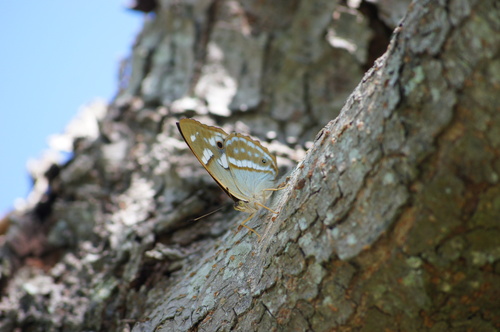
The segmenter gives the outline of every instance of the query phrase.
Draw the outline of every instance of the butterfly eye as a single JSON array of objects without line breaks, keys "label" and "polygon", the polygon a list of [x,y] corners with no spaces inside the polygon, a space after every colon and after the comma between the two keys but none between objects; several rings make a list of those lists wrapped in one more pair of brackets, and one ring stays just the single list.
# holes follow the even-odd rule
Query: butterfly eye
[{"label": "butterfly eye", "polygon": [[261,161],[264,165],[267,161],[266,159],[262,159]]},{"label": "butterfly eye", "polygon": [[219,149],[222,149],[223,147],[223,143],[221,141],[217,141],[216,144]]}]

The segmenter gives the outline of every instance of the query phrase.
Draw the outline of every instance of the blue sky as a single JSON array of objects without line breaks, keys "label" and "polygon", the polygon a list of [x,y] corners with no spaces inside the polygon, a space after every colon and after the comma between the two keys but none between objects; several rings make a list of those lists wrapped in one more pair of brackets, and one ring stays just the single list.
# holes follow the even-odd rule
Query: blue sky
[{"label": "blue sky", "polygon": [[127,2],[122,0],[90,0],[80,1],[52,0],[48,1],[0,1],[0,163],[0,217],[13,208],[16,198],[28,196],[31,185],[26,166],[27,160],[39,157],[48,146],[47,139],[52,134],[61,133],[80,107],[98,98],[111,99],[116,91],[119,60],[130,54],[132,44],[142,25],[143,14],[125,9]]}]

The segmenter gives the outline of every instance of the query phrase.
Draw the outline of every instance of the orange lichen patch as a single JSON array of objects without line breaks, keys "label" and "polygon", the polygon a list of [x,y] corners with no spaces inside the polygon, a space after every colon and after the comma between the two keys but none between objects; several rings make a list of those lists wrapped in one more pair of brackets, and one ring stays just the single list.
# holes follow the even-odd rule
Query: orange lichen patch
[{"label": "orange lichen patch", "polygon": [[216,291],[215,293],[214,291],[214,297],[217,297],[220,293],[220,291]]},{"label": "orange lichen patch", "polygon": [[362,121],[357,121],[356,124],[357,129],[361,131],[364,130],[365,126],[365,123]]},{"label": "orange lichen patch", "polygon": [[339,311],[338,307],[336,307],[330,304],[328,304],[328,308],[333,312],[337,312]]},{"label": "orange lichen patch", "polygon": [[422,317],[424,326],[427,328],[432,328],[435,323],[427,313],[426,311],[420,311],[420,316]]},{"label": "orange lichen patch", "polygon": [[475,313],[481,310],[481,307],[477,306],[471,306],[470,308],[469,306],[469,311],[473,313]]},{"label": "orange lichen patch", "polygon": [[465,273],[460,271],[461,272],[456,273],[452,276],[452,280],[454,284],[457,284],[464,280],[466,277]]},{"label": "orange lichen patch", "polygon": [[404,211],[395,226],[394,231],[394,240],[398,246],[402,246],[406,243],[407,235],[412,228],[415,222],[416,216],[416,210],[413,206]]},{"label": "orange lichen patch", "polygon": [[437,276],[435,276],[431,278],[430,281],[432,284],[437,285],[441,282],[441,279]]},{"label": "orange lichen patch", "polygon": [[285,282],[284,286],[289,290],[294,290],[296,289],[298,284],[298,280],[295,278],[290,278]]},{"label": "orange lichen patch", "polygon": [[210,313],[211,314],[207,314],[207,316],[203,319],[202,323],[206,323],[210,321],[212,318],[212,314]]},{"label": "orange lichen patch", "polygon": [[236,260],[235,259],[235,256],[233,255],[231,255],[229,259],[232,261]]},{"label": "orange lichen patch", "polygon": [[301,179],[295,184],[294,189],[299,190],[303,189],[305,185],[306,181],[305,179]]},{"label": "orange lichen patch", "polygon": [[470,296],[466,295],[462,295],[464,296],[461,296],[459,300],[461,304],[470,304],[474,301],[473,300]]},{"label": "orange lichen patch", "polygon": [[[326,140],[330,135],[330,131],[326,130],[324,133],[322,140],[320,144],[323,145],[324,145],[324,144]],[[334,140],[331,141],[334,142]]]},{"label": "orange lichen patch", "polygon": [[216,269],[217,268],[217,264],[213,264],[215,265],[212,265],[212,269]]},{"label": "orange lichen patch", "polygon": [[443,138],[446,140],[451,141],[455,141],[463,136],[465,132],[465,127],[463,123],[459,122],[458,122],[453,125],[443,134]]},{"label": "orange lichen patch", "polygon": [[483,293],[487,293],[491,291],[491,286],[493,285],[489,282],[486,282],[482,283],[479,289],[479,291]]},{"label": "orange lichen patch", "polygon": [[286,323],[289,319],[292,311],[290,309],[286,308],[281,308],[278,312],[276,316],[276,321],[277,319],[278,324],[282,324]]}]

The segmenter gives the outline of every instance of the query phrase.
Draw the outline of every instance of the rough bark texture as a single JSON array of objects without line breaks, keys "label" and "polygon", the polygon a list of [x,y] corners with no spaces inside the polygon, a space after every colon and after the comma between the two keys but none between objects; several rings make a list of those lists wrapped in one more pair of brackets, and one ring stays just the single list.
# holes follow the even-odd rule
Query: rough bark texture
[{"label": "rough bark texture", "polygon": [[[313,0],[275,1],[160,1],[137,40],[131,58],[123,64],[121,92],[101,116],[90,117],[99,124],[94,134],[68,134],[74,141],[74,156],[66,165],[43,165],[35,176],[35,192],[26,208],[4,218],[12,224],[3,239],[1,273],[0,331],[92,330],[97,331],[322,331],[340,330],[379,331],[495,331],[500,328],[500,161],[500,33],[500,4],[494,0],[413,1],[404,19],[396,29],[387,52],[372,65],[402,13],[401,1],[350,2]],[[278,155],[289,185],[267,203],[280,214],[273,215],[264,210],[248,224],[262,234],[262,241],[238,225],[245,216],[228,208],[197,222],[188,221],[227,201],[181,140],[174,123],[183,115],[273,140],[269,148]],[[289,161],[304,156],[297,166]]]}]

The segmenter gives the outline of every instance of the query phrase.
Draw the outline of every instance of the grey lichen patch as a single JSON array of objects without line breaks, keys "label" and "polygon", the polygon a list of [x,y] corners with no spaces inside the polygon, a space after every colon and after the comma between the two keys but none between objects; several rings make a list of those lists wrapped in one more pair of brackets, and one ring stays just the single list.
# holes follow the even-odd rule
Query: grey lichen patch
[{"label": "grey lichen patch", "polygon": [[72,160],[73,161],[61,170],[60,177],[61,181],[67,185],[71,185],[73,183],[77,183],[84,180],[94,173],[92,171],[95,166],[95,162],[94,158],[88,155],[78,155]]},{"label": "grey lichen patch", "polygon": [[92,300],[97,302],[98,303],[104,302],[106,300],[111,296],[116,288],[119,284],[118,280],[114,278],[108,277],[109,278],[102,279],[100,282],[96,283],[95,288],[96,291],[93,293]]},{"label": "grey lichen patch", "polygon": [[414,256],[413,256],[406,259],[406,263],[410,268],[415,269],[419,268],[423,263],[421,258]]},{"label": "grey lichen patch", "polygon": [[322,300],[317,312],[317,316],[314,320],[317,324],[322,319],[340,324],[344,323],[351,316],[354,311],[355,306],[355,302],[352,297],[346,295],[355,272],[355,269],[350,265],[346,263],[342,263],[329,266],[329,268],[333,273],[326,275],[322,281],[319,296]]},{"label": "grey lichen patch", "polygon": [[468,250],[465,252],[465,256],[471,265],[480,266],[493,263],[500,259],[500,238],[500,231],[497,229],[478,229],[471,232],[465,236],[468,246]]},{"label": "grey lichen patch", "polygon": [[423,274],[421,271],[417,270],[409,270],[407,274],[401,278],[401,284],[405,286],[410,287],[423,286],[424,282],[423,281]]},{"label": "grey lichen patch", "polygon": [[22,285],[23,290],[28,294],[33,295],[49,295],[53,290],[54,285],[52,279],[48,276],[44,275],[40,275],[31,279],[27,282]]},{"label": "grey lichen patch", "polygon": [[[421,24],[417,30],[418,38],[412,38],[409,42],[410,49],[417,54],[419,53],[426,52],[432,55],[436,55],[441,49],[447,37],[447,35],[451,27],[448,20],[448,14],[445,9],[437,6],[431,12],[426,8],[419,8],[423,11],[428,11],[429,15],[428,20],[425,24]],[[421,6],[420,4],[416,4],[416,6]]]},{"label": "grey lichen patch", "polygon": [[[361,191],[357,198],[358,203],[355,209],[351,211],[346,220],[340,225],[331,231],[334,241],[335,250],[341,259],[347,259],[353,256],[378,239],[378,237],[394,220],[400,207],[405,203],[408,198],[408,192],[405,186],[401,183],[395,181],[391,184],[387,183],[387,170],[395,161],[389,160],[381,164],[380,171],[372,176],[370,180],[366,184],[365,189]],[[384,199],[387,196],[387,204],[380,206],[374,202]]]},{"label": "grey lichen patch", "polygon": [[[384,125],[384,133],[382,146],[383,148],[384,155],[400,154],[402,150],[406,147],[405,145],[406,135],[405,131],[404,120],[399,117],[399,115],[394,114],[387,119]],[[404,160],[400,155],[400,161]]]},{"label": "grey lichen patch", "polygon": [[206,285],[206,281],[207,277],[210,273],[212,271],[212,267],[208,264],[203,264],[203,265],[199,267],[196,271],[197,272],[191,272],[195,274],[191,276],[189,285],[186,288],[187,292],[188,290],[187,296],[191,298],[199,295],[199,291]]},{"label": "grey lichen patch", "polygon": [[211,287],[207,287],[209,288],[206,288],[205,293],[206,295],[202,297],[201,305],[202,307],[211,308],[214,306],[216,302],[214,297],[213,294],[212,296],[213,292]]},{"label": "grey lichen patch", "polygon": [[263,55],[263,45],[266,40],[265,36],[257,37],[243,34],[218,24],[212,33],[208,46],[207,63],[203,66],[200,78],[195,88],[196,95],[207,101],[209,111],[215,114],[224,115],[229,115],[230,110],[236,109],[245,111],[256,107],[261,99],[260,91],[257,87],[261,78]]},{"label": "grey lichen patch", "polygon": [[398,325],[395,321],[394,317],[389,313],[385,313],[377,308],[372,308],[367,310],[366,315],[364,319],[364,324],[360,331],[365,332],[374,332],[386,330],[392,331],[393,330],[398,330]]},{"label": "grey lichen patch", "polygon": [[307,229],[312,221],[313,221],[312,219],[308,219],[304,217],[299,217],[297,221],[297,225],[298,225],[301,231],[303,231]]},{"label": "grey lichen patch", "polygon": [[[439,244],[442,240],[448,236],[449,232],[460,225],[462,213],[457,207],[464,203],[464,198],[463,193],[464,189],[464,185],[459,179],[449,172],[445,174],[436,174],[434,181],[428,183],[420,194],[414,200],[416,206],[426,206],[426,210],[416,216],[416,223],[420,226],[414,230],[412,235],[406,243],[407,252],[413,255],[424,252],[426,252],[425,256],[434,256],[434,247]],[[428,234],[435,234],[432,238],[428,238]]]},{"label": "grey lichen patch", "polygon": [[102,219],[99,208],[100,203],[96,200],[91,200],[87,201],[76,201],[71,204],[71,209],[68,209],[67,203],[59,202],[54,203],[53,212],[54,217],[57,221],[48,234],[48,240],[50,244],[57,247],[66,246],[73,246],[80,241],[85,241],[92,238],[95,224],[101,221]]},{"label": "grey lichen patch", "polygon": [[289,302],[288,297],[289,295],[285,287],[281,285],[279,285],[272,289],[272,291],[266,293],[261,297],[261,301],[274,317],[278,312],[278,311],[284,304]]},{"label": "grey lichen patch", "polygon": [[466,247],[466,243],[465,239],[461,236],[457,236],[449,239],[442,244],[437,248],[437,253],[440,259],[433,262],[433,264],[440,265],[446,265],[451,264],[462,256]]},{"label": "grey lichen patch", "polygon": [[[181,15],[171,10],[163,10],[158,13],[157,19],[150,22],[151,26],[146,31],[134,50],[134,58],[138,63],[134,63],[134,70],[132,74],[130,87],[124,92],[124,97],[135,94],[134,89],[141,89],[141,94],[145,101],[159,101],[163,104],[167,104],[187,94],[189,87],[189,80],[194,71],[195,63],[195,57],[193,53],[196,31],[189,14]],[[152,45],[157,45],[156,50],[152,50]],[[148,72],[140,71],[144,68],[148,68]]]},{"label": "grey lichen patch", "polygon": [[412,78],[406,81],[406,85],[404,87],[406,95],[407,94],[409,94],[417,88],[424,82],[425,76],[423,68],[421,66],[417,66],[417,67],[412,68]]},{"label": "grey lichen patch", "polygon": [[282,255],[278,256],[276,260],[277,264],[281,269],[283,274],[294,276],[298,276],[305,268],[305,261],[304,256],[299,248],[296,243],[288,243]]},{"label": "grey lichen patch", "polygon": [[472,226],[477,227],[497,227],[500,219],[500,187],[495,186],[480,195],[479,199],[479,203],[477,209],[472,217],[470,222]]},{"label": "grey lichen patch", "polygon": [[224,270],[223,279],[230,279],[238,272],[238,268],[247,261],[248,256],[253,249],[253,247],[250,243],[246,242],[242,242],[236,245],[235,245],[227,252],[224,264],[225,268]]},{"label": "grey lichen patch", "polygon": [[112,218],[117,228],[121,225],[129,227],[138,223],[146,219],[148,215],[154,207],[154,197],[156,193],[154,189],[154,183],[151,181],[134,174],[132,177],[129,188],[122,194],[117,197],[117,203],[121,205],[123,208],[116,212]]},{"label": "grey lichen patch", "polygon": [[[410,317],[418,315],[419,311],[429,307],[431,300],[425,289],[424,277],[419,270],[408,270],[398,271],[396,270],[391,272],[387,271],[385,276],[378,276],[374,279],[385,278],[391,286],[381,285],[380,280],[370,280],[370,286],[364,289],[371,296],[374,304],[381,310],[392,315],[401,312],[403,312]],[[393,276],[387,276],[391,273],[398,274],[399,279]],[[399,275],[401,273],[405,274]]]},{"label": "grey lichen patch", "polygon": [[368,28],[369,20],[359,12],[354,11],[340,5],[333,13],[333,19],[326,36],[327,40],[332,47],[345,50],[354,55],[356,60],[360,63],[365,63],[368,55],[368,50],[367,46],[373,36],[372,31]]},{"label": "grey lichen patch", "polygon": [[[332,239],[329,232],[323,231],[318,234],[314,234],[313,232],[309,232],[304,235],[300,237],[298,243],[304,253],[306,258],[309,257],[314,257],[318,263],[324,262],[330,259],[333,250]],[[318,223],[318,228],[322,225]]]},{"label": "grey lichen patch", "polygon": [[294,309],[286,311],[288,320],[283,326],[284,329],[290,331],[307,331],[310,325],[307,319],[304,315],[302,311],[299,310],[294,308]]},{"label": "grey lichen patch", "polygon": [[126,158],[130,148],[130,144],[125,138],[120,138],[108,144],[102,145],[101,147],[102,161],[104,162],[105,166],[111,169],[119,169],[123,167],[123,163]]},{"label": "grey lichen patch", "polygon": [[319,290],[319,286],[322,280],[326,276],[326,271],[321,264],[315,263],[309,265],[307,270],[302,279],[302,282],[298,284],[298,286],[295,292],[290,294],[291,297],[298,299],[302,299],[308,301],[310,301],[315,298],[318,294]]}]

